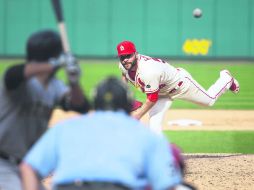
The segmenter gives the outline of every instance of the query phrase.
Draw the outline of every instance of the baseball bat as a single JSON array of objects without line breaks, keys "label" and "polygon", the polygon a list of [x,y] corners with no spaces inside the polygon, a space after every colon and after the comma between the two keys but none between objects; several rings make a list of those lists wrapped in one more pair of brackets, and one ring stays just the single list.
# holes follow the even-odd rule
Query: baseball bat
[{"label": "baseball bat", "polygon": [[53,6],[53,10],[55,14],[56,19],[57,19],[59,31],[60,31],[60,35],[63,47],[63,49],[65,53],[70,52],[70,47],[66,29],[64,20],[63,13],[61,5],[61,0],[51,0],[52,6]]}]

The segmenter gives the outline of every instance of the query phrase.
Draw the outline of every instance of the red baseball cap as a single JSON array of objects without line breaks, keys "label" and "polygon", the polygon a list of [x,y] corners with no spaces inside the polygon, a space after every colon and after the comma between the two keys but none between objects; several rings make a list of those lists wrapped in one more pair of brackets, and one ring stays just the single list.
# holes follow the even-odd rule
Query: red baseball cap
[{"label": "red baseball cap", "polygon": [[124,41],[122,42],[117,45],[118,56],[124,55],[131,54],[136,52],[136,48],[134,44],[135,43],[133,43],[130,41]]}]

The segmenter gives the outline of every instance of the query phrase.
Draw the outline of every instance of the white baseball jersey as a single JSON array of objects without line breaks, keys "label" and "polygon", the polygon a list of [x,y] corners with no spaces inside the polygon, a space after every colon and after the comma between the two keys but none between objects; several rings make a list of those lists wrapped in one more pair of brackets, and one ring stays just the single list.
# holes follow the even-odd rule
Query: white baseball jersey
[{"label": "white baseball jersey", "polygon": [[143,92],[148,93],[153,93],[158,91],[160,96],[161,95],[165,95],[167,94],[175,88],[176,88],[181,79],[179,71],[168,63],[160,59],[154,58],[147,56],[138,54],[138,58],[138,62],[137,60],[138,67],[135,74],[132,74],[123,67],[121,63],[119,63],[119,66],[122,71],[122,72],[131,83],[137,87],[140,87]]},{"label": "white baseball jersey", "polygon": [[192,77],[189,72],[188,72],[182,68],[176,68],[161,59],[149,57],[149,56],[138,54],[138,60],[137,62],[138,66],[136,72],[134,73],[125,69],[120,62],[119,67],[122,71],[126,78],[134,85],[141,88],[144,93],[153,93],[158,91],[160,96],[167,96],[172,100],[177,98],[190,101],[194,103],[209,106],[213,105],[217,98],[228,89],[232,82],[232,77],[228,75],[223,77],[220,77],[216,83],[210,87],[207,92],[197,81],[195,81]]}]

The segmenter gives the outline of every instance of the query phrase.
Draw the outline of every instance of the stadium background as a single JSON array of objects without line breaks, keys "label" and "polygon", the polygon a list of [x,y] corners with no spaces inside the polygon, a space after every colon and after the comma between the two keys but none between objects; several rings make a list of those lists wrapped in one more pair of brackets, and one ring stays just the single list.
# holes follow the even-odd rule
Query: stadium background
[{"label": "stadium background", "polygon": [[[220,98],[214,107],[207,109],[183,101],[175,102],[169,112],[170,119],[185,117],[193,119],[200,119],[204,125],[200,128],[180,128],[171,127],[165,133],[170,139],[181,147],[184,153],[192,154],[187,160],[189,171],[186,176],[187,180],[195,184],[201,189],[249,189],[254,179],[252,164],[254,160],[254,92],[252,83],[254,72],[254,0],[248,0],[144,0],[62,0],[62,3],[72,50],[79,57],[83,73],[81,81],[82,85],[89,95],[92,89],[99,80],[109,74],[120,75],[116,65],[117,61],[115,47],[118,42],[124,40],[131,40],[135,42],[140,53],[167,59],[174,65],[186,68],[206,89],[217,79],[220,69],[227,68],[237,77],[241,85],[241,91],[237,96],[231,93],[227,93]],[[0,0],[0,59],[0,76],[9,65],[23,61],[26,39],[31,33],[39,29],[53,28],[58,31],[51,5],[49,0]],[[197,7],[202,8],[203,16],[196,20],[192,15],[192,10]],[[66,81],[65,72],[59,72],[57,76]],[[136,92],[136,96],[140,101],[144,97],[141,93]],[[209,121],[204,116],[209,117]]]},{"label": "stadium background", "polygon": [[[78,56],[85,57],[115,57],[115,47],[118,42],[127,39],[135,42],[140,52],[145,54],[163,57],[178,58],[243,58],[245,59],[254,58],[254,0],[156,0],[130,0],[126,1],[122,0],[62,0],[63,8],[72,49]],[[0,56],[20,56],[24,55],[24,47],[25,41],[30,33],[41,28],[56,28],[56,24],[51,5],[49,0],[0,0]],[[195,19],[192,15],[192,10],[197,7],[201,8],[204,16],[200,19]]]}]

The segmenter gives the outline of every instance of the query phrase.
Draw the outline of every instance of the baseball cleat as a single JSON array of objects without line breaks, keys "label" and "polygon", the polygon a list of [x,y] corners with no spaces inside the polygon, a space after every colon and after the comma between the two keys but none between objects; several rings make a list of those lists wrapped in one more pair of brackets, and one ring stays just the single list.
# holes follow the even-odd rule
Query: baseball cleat
[{"label": "baseball cleat", "polygon": [[229,88],[233,93],[237,94],[239,92],[240,88],[239,82],[234,78],[233,77],[233,82],[230,88]]}]

